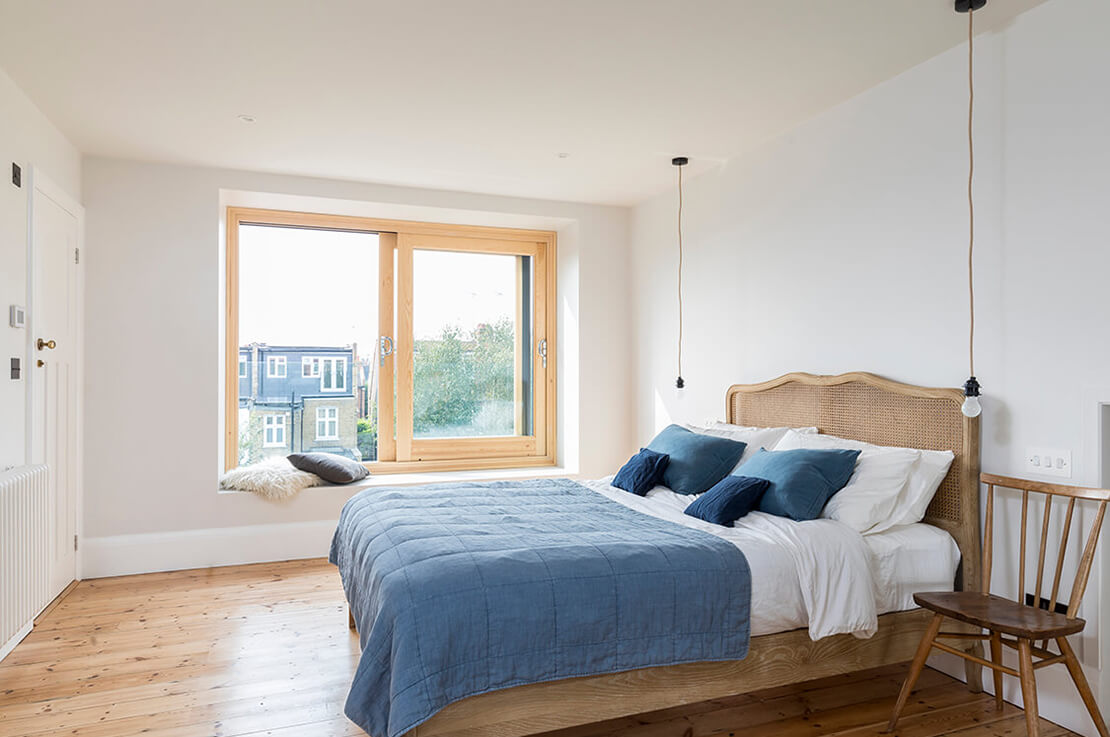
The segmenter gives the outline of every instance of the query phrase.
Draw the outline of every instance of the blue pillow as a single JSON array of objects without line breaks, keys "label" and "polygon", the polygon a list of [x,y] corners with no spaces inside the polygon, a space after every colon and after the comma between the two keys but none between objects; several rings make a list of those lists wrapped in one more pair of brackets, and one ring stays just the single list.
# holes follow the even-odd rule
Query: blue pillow
[{"label": "blue pillow", "polygon": [[673,491],[682,494],[700,494],[712,487],[735,467],[746,447],[745,443],[723,438],[695,433],[676,425],[670,425],[659,433],[647,447],[655,452],[667,454],[670,458],[663,477],[663,483]]},{"label": "blue pillow", "polygon": [[816,519],[827,502],[835,493],[845,486],[853,474],[860,451],[843,449],[800,449],[777,451],[761,450],[739,468],[736,475],[767,479],[771,484],[759,502],[759,511],[799,521]]},{"label": "blue pillow", "polygon": [[618,471],[612,482],[613,486],[643,497],[650,490],[661,483],[664,471],[670,458],[666,455],[646,449],[642,449],[636,454]]},{"label": "blue pillow", "polygon": [[770,486],[770,482],[766,479],[729,475],[724,478],[704,494],[699,497],[684,510],[686,514],[711,523],[730,527],[734,526],[734,521],[746,515],[756,508],[761,497]]}]

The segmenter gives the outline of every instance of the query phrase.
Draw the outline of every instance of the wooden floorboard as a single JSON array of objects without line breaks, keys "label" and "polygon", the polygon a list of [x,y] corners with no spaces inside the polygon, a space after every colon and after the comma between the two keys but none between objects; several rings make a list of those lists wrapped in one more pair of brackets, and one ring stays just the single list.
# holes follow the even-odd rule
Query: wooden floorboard
[{"label": "wooden floorboard", "polygon": [[[345,604],[336,569],[321,559],[129,576],[81,582],[37,622],[34,630],[0,666],[0,737],[131,737],[344,737],[364,734],[342,715],[343,704],[359,658],[358,639],[347,629]],[[884,726],[907,666],[898,665],[549,733],[544,737],[877,737]],[[898,737],[1016,737],[1026,730],[1022,710],[1009,705],[999,712],[988,695],[969,693],[963,684],[935,671],[926,669],[900,723]],[[1072,733],[1042,719],[1044,737],[1064,737]]]}]

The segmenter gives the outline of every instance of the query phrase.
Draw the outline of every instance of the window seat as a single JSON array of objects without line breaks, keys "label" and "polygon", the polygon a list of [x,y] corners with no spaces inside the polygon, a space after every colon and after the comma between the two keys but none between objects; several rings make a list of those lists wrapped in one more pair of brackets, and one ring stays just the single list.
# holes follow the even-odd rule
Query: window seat
[{"label": "window seat", "polygon": [[[336,485],[326,483],[303,490],[299,494],[310,494],[319,490],[346,489],[352,495],[366,488],[402,486],[469,481],[490,481],[575,476],[565,467],[539,467],[537,468],[497,469],[461,471],[420,472],[391,474],[374,474],[362,480],[349,484]],[[252,492],[229,490],[218,490],[222,494],[252,494]]]}]

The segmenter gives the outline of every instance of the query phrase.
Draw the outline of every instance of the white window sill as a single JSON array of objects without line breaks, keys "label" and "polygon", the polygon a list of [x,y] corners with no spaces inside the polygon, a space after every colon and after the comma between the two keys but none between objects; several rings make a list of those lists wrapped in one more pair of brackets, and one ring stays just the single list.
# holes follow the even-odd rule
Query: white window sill
[{"label": "white window sill", "polygon": [[[300,494],[307,494],[321,490],[344,489],[352,495],[366,488],[376,488],[459,482],[514,480],[576,476],[565,467],[539,467],[531,468],[402,473],[394,474],[373,474],[365,479],[349,484],[330,484],[326,483],[303,490]],[[254,496],[252,492],[233,490],[219,490],[219,494],[246,494]]]}]

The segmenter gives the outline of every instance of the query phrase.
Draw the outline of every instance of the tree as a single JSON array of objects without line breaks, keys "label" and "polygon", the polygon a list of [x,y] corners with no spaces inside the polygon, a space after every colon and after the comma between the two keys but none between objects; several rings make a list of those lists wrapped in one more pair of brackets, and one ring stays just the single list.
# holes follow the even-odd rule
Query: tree
[{"label": "tree", "polygon": [[495,323],[480,324],[469,337],[457,326],[446,326],[437,339],[417,341],[414,347],[414,429],[418,432],[443,432],[450,428],[456,431],[471,424],[485,405],[494,402],[512,402],[514,393],[514,323],[510,318],[503,318]]},{"label": "tree", "polygon": [[372,401],[369,408],[369,416],[357,419],[357,444],[362,460],[370,461],[377,460],[377,445],[378,429],[376,403]]}]

